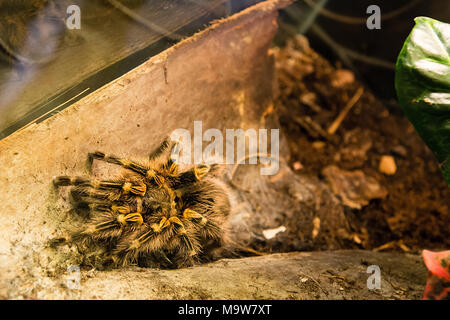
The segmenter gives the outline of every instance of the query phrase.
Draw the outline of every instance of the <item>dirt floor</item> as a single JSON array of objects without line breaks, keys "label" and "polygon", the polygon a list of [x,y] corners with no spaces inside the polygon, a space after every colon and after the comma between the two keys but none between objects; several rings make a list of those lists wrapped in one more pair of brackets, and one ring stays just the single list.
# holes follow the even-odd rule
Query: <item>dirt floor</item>
[{"label": "dirt floor", "polygon": [[[450,191],[441,175],[437,161],[400,110],[388,110],[369,90],[356,80],[353,73],[327,61],[310,48],[306,39],[299,36],[287,42],[285,48],[274,48],[279,89],[279,95],[276,105],[283,131],[287,138],[291,152],[290,165],[295,172],[318,177],[331,184],[333,190],[346,204],[344,212],[353,234],[350,240],[345,244],[346,248],[374,249],[378,251],[390,250],[410,252],[418,252],[421,248],[442,249],[450,247]],[[355,181],[372,186],[363,192]],[[356,195],[370,191],[371,196],[361,199]]]}]

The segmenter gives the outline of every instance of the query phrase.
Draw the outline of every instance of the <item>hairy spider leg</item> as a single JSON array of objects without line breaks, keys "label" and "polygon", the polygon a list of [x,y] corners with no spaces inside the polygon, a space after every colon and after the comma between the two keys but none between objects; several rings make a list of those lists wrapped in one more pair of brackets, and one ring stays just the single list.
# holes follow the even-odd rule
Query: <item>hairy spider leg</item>
[{"label": "hairy spider leg", "polygon": [[[143,245],[155,239],[155,237],[160,236],[164,232],[168,231],[172,226],[172,229],[188,250],[189,256],[193,256],[197,254],[190,238],[187,234],[185,227],[179,218],[175,216],[168,218],[164,217],[157,223],[151,224],[149,229],[134,240],[125,248],[118,250],[113,258],[115,261],[125,265],[127,261],[134,258],[134,260],[141,249],[142,249]],[[165,255],[161,250],[157,251]],[[166,257],[166,261],[171,261]]]},{"label": "hairy spider leg", "polygon": [[[141,201],[135,200],[139,204],[136,212],[131,212],[129,205],[119,205],[113,201],[107,201],[105,194],[94,191],[88,191],[89,187],[95,190],[102,190],[119,189],[124,195],[131,194],[139,196],[144,196],[146,191],[146,186],[144,183],[134,184],[130,182],[94,181],[79,177],[57,177],[54,181],[55,185],[75,185],[75,189],[70,192],[76,204],[76,208],[88,207],[93,211],[103,212],[104,214],[88,221],[88,225],[84,230],[74,233],[72,238],[79,238],[85,235],[92,235],[95,233],[117,228],[121,228],[127,225],[135,224],[139,225],[143,223],[143,219],[141,214],[142,208]],[[103,238],[101,233],[94,238]],[[101,202],[92,202],[92,200],[101,200]]]},{"label": "hairy spider leg", "polygon": [[[169,137],[164,140],[161,146],[151,153],[150,160],[153,160],[159,157],[170,147],[170,150],[167,156],[167,160],[162,166],[166,174],[173,177],[177,176],[179,162],[179,158],[180,146],[178,141],[173,141]],[[146,175],[149,176],[149,174]]]},{"label": "hairy spider leg", "polygon": [[106,155],[105,153],[98,151],[91,153],[88,154],[88,159],[90,167],[91,166],[93,162],[94,159],[121,166],[132,171],[141,175],[146,176],[149,169],[148,167],[142,165],[127,159],[121,158],[114,155]]},{"label": "hairy spider leg", "polygon": [[205,226],[208,222],[208,219],[204,217],[204,216],[197,212],[188,208],[186,209],[185,209],[182,215],[182,216],[184,219],[192,221],[201,226]]},{"label": "hairy spider leg", "polygon": [[166,165],[165,165],[170,174],[175,175],[177,172],[179,164],[179,160],[180,146],[179,142],[171,141],[172,145],[170,151]]},{"label": "hairy spider leg", "polygon": [[96,232],[105,230],[117,227],[121,227],[132,224],[137,224],[139,225],[143,223],[143,219],[141,213],[137,212],[133,212],[133,213],[113,215],[114,216],[109,217],[102,222],[98,222],[90,226],[83,232],[89,234]]},{"label": "hairy spider leg", "polygon": [[167,150],[171,143],[170,137],[167,137],[162,143],[162,144],[150,153],[149,158],[151,160],[153,160],[159,157]]},{"label": "hairy spider leg", "polygon": [[117,214],[110,211],[104,211],[101,215],[97,215],[94,219],[88,219],[87,226],[77,231],[73,232],[67,237],[63,237],[50,240],[50,245],[54,247],[69,242],[78,242],[81,240],[88,238],[98,240],[110,238],[118,238],[122,233],[125,226],[139,225],[144,223],[140,212],[136,212],[125,214]]},{"label": "hairy spider leg", "polygon": [[115,164],[139,174],[140,175],[146,177],[152,181],[157,185],[160,186],[165,183],[164,177],[160,175],[157,171],[147,166],[142,165],[130,160],[117,157],[113,155],[107,155],[104,153],[98,151],[93,153],[89,153],[89,163],[92,164],[93,159],[104,161],[108,163]]},{"label": "hairy spider leg", "polygon": [[194,248],[191,240],[187,233],[183,223],[182,222],[178,217],[174,216],[173,216],[169,218],[169,220],[172,224],[174,227],[176,233],[180,239],[181,239],[188,251],[189,256],[193,256],[197,254],[196,250]]},{"label": "hairy spider leg", "polygon": [[177,179],[175,179],[172,183],[172,188],[175,189],[180,189],[184,188],[189,185],[193,184],[203,179],[204,176],[210,172],[212,167],[211,166],[206,164],[202,164],[202,165],[195,166],[195,167],[188,171],[182,173],[178,175]]},{"label": "hairy spider leg", "polygon": [[212,220],[208,219],[203,215],[191,209],[187,208],[188,209],[185,209],[182,215],[183,219],[191,221],[195,224],[199,226],[201,231],[202,230],[209,231],[208,234],[210,235],[215,234],[219,234],[220,232],[220,227]]},{"label": "hairy spider leg", "polygon": [[54,184],[57,186],[65,186],[69,185],[80,186],[88,186],[94,189],[103,190],[109,190],[113,189],[122,191],[122,193],[126,194],[130,193],[139,196],[144,196],[147,188],[145,184],[141,182],[134,183],[126,181],[114,181],[96,180],[92,180],[80,177],[73,177],[61,176],[54,179]]},{"label": "hairy spider leg", "polygon": [[82,216],[87,217],[104,212],[112,212],[118,214],[127,214],[134,211],[141,212],[142,210],[142,198],[131,194],[112,193],[109,191],[104,191],[91,188],[89,185],[80,185],[73,187],[70,191],[70,201],[75,212]]},{"label": "hairy spider leg", "polygon": [[126,239],[122,239],[121,243],[119,242],[117,246],[115,251],[110,258],[117,264],[124,265],[130,260],[135,259],[141,248],[141,246],[153,239],[169,226],[169,223],[166,217],[163,217],[158,223],[154,223],[150,225],[146,231],[135,239],[129,244],[125,244],[129,241]]},{"label": "hairy spider leg", "polygon": [[142,198],[131,194],[118,193],[117,194],[91,188],[89,185],[79,185],[70,190],[71,201],[75,208],[86,209],[90,209],[93,211],[106,211],[110,210],[121,213],[129,213],[131,205],[136,206],[137,210],[142,210]]},{"label": "hairy spider leg", "polygon": [[[87,235],[91,235],[98,239],[110,237],[111,236],[110,229],[118,229],[122,230],[124,227],[131,226],[138,226],[143,224],[142,209],[142,200],[137,197],[135,208],[126,203],[122,205],[110,204],[90,204],[91,210],[103,213],[94,217],[87,221],[88,227],[83,230],[78,232],[78,236]],[[109,231],[104,234],[100,234],[104,231]],[[120,235],[119,232],[116,236]]]}]

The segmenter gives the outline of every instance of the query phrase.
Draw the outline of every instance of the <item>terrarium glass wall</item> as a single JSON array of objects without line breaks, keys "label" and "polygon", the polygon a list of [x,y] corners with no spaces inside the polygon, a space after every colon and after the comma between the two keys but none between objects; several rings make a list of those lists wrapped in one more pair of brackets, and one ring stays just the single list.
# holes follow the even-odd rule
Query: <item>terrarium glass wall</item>
[{"label": "terrarium glass wall", "polygon": [[58,112],[77,100],[135,67],[149,58],[199,30],[212,21],[230,15],[261,1],[253,0],[238,1],[224,0],[80,0],[1,0],[0,8],[0,139],[28,125],[42,120]]}]

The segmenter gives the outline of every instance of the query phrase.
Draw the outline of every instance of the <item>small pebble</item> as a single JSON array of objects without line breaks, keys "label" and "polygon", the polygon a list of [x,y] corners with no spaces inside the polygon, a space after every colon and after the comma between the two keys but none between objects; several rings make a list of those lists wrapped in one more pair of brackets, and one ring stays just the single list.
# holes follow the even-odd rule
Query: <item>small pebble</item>
[{"label": "small pebble", "polygon": [[297,171],[298,170],[300,170],[304,168],[302,164],[298,161],[297,161],[293,163],[293,169]]},{"label": "small pebble", "polygon": [[322,141],[314,141],[312,144],[313,148],[316,149],[323,149],[326,145],[326,143]]},{"label": "small pebble", "polygon": [[385,155],[381,157],[379,165],[379,171],[387,175],[394,175],[396,172],[397,168],[394,157],[387,155]]},{"label": "small pebble", "polygon": [[337,69],[331,79],[331,85],[338,88],[343,87],[354,82],[355,80],[354,74],[351,71],[343,69]]},{"label": "small pebble", "polygon": [[262,231],[265,238],[269,240],[270,239],[274,238],[277,234],[281,232],[285,232],[286,230],[287,229],[283,226],[280,226],[280,227],[272,229],[267,229]]}]

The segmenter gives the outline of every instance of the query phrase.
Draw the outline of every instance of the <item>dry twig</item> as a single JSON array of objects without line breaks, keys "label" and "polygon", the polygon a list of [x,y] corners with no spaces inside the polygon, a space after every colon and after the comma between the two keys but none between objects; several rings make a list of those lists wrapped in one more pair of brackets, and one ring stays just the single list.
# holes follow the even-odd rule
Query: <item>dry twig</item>
[{"label": "dry twig", "polygon": [[351,109],[361,97],[364,91],[364,87],[359,87],[358,89],[352,98],[348,101],[347,105],[343,108],[338,116],[333,122],[328,129],[327,132],[331,135],[335,133],[348,113]]}]

